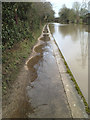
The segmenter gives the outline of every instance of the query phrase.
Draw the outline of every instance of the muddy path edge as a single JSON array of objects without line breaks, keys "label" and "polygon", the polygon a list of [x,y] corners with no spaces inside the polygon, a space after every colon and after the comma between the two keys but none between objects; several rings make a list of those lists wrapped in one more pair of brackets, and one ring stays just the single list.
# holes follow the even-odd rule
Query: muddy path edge
[{"label": "muddy path edge", "polygon": [[[36,44],[34,45],[31,53],[27,59],[26,60],[24,64],[21,68],[16,80],[15,81],[13,85],[12,83],[12,87],[9,93],[6,98],[3,99],[5,99],[3,103],[2,110],[2,118],[26,118],[26,110],[29,105],[30,107],[30,109],[28,109],[32,112],[33,112],[33,108],[29,102],[28,104],[28,97],[25,93],[27,84],[30,84],[31,81],[30,81],[28,69],[27,64],[32,57],[33,59],[33,51],[35,54],[34,48],[38,46],[39,44],[39,40],[40,36],[37,40]],[[24,103],[24,108],[26,109],[19,111],[19,107],[23,105]],[[44,26],[42,32],[40,35],[41,36],[43,32],[45,25]],[[8,98],[8,102],[7,100]]]}]

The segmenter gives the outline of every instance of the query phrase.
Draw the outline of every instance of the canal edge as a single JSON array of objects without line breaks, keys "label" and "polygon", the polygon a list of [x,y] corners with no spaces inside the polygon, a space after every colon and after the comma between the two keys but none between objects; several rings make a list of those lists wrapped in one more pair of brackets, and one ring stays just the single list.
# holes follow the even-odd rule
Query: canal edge
[{"label": "canal edge", "polygon": [[[70,70],[65,59],[62,54],[53,36],[51,33],[49,26],[48,24],[49,35],[50,33],[50,38],[52,42],[54,54],[55,56],[56,62],[58,66],[59,71],[62,81],[63,86],[66,94],[68,103],[71,111],[72,117],[73,118],[88,118],[88,114],[85,112],[87,112],[86,108],[88,108],[88,105],[78,85],[76,81],[73,76],[73,75]],[[72,89],[73,92],[71,92]],[[70,87],[70,90],[69,89]],[[79,89],[76,89],[77,88]]]}]

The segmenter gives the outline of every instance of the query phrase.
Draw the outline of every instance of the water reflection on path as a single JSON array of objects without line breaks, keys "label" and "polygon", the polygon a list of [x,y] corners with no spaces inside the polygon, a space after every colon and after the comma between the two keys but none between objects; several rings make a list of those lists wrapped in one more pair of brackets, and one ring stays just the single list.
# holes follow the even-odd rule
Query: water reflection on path
[{"label": "water reflection on path", "polygon": [[51,24],[51,30],[54,37],[57,43],[65,58],[74,76],[86,99],[88,102],[88,26],[84,25],[71,25],[73,24],[69,25],[63,24],[64,25],[57,23],[53,23],[55,24]]}]

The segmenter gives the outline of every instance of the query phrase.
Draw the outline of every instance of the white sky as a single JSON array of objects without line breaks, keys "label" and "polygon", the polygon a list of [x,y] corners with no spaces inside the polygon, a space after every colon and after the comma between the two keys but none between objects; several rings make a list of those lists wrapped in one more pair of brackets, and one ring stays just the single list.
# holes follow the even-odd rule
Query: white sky
[{"label": "white sky", "polygon": [[89,2],[90,0],[45,0],[51,2],[53,6],[53,10],[55,11],[55,17],[58,17],[58,13],[60,8],[62,8],[62,5],[65,4],[67,6],[65,7],[72,8],[72,6],[73,2],[77,2],[76,1],[80,3],[85,2]]}]

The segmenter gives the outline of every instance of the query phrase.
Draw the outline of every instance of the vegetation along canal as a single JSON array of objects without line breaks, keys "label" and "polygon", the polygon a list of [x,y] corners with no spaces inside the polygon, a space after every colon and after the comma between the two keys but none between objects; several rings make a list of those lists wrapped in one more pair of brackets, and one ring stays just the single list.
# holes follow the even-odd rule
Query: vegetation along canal
[{"label": "vegetation along canal", "polygon": [[[2,100],[0,103],[1,108],[0,109],[0,118],[61,118],[88,118],[90,114],[90,105],[88,105],[88,61],[90,61],[88,54],[88,45],[90,44],[88,40],[88,35],[89,31],[88,28],[90,17],[90,12],[87,7],[88,3],[85,1],[79,3],[77,1],[73,3],[73,0],[70,0],[72,8],[69,6],[66,7],[67,4],[66,1],[58,2],[55,1],[55,4],[48,0],[42,1],[44,0],[40,0],[37,2],[27,2],[24,0],[26,2],[2,2],[2,10],[1,14],[2,18],[2,41],[0,45],[2,49],[2,61],[0,65],[2,66],[2,73],[1,77],[2,81],[1,87],[1,94]],[[55,11],[54,6],[56,9]]]},{"label": "vegetation along canal", "polygon": [[51,29],[51,31],[55,40],[63,55],[68,65],[76,80],[82,92],[86,99],[87,102],[88,100],[88,35],[89,31],[88,30],[88,26],[86,25],[64,24],[54,23],[50,25]]}]

